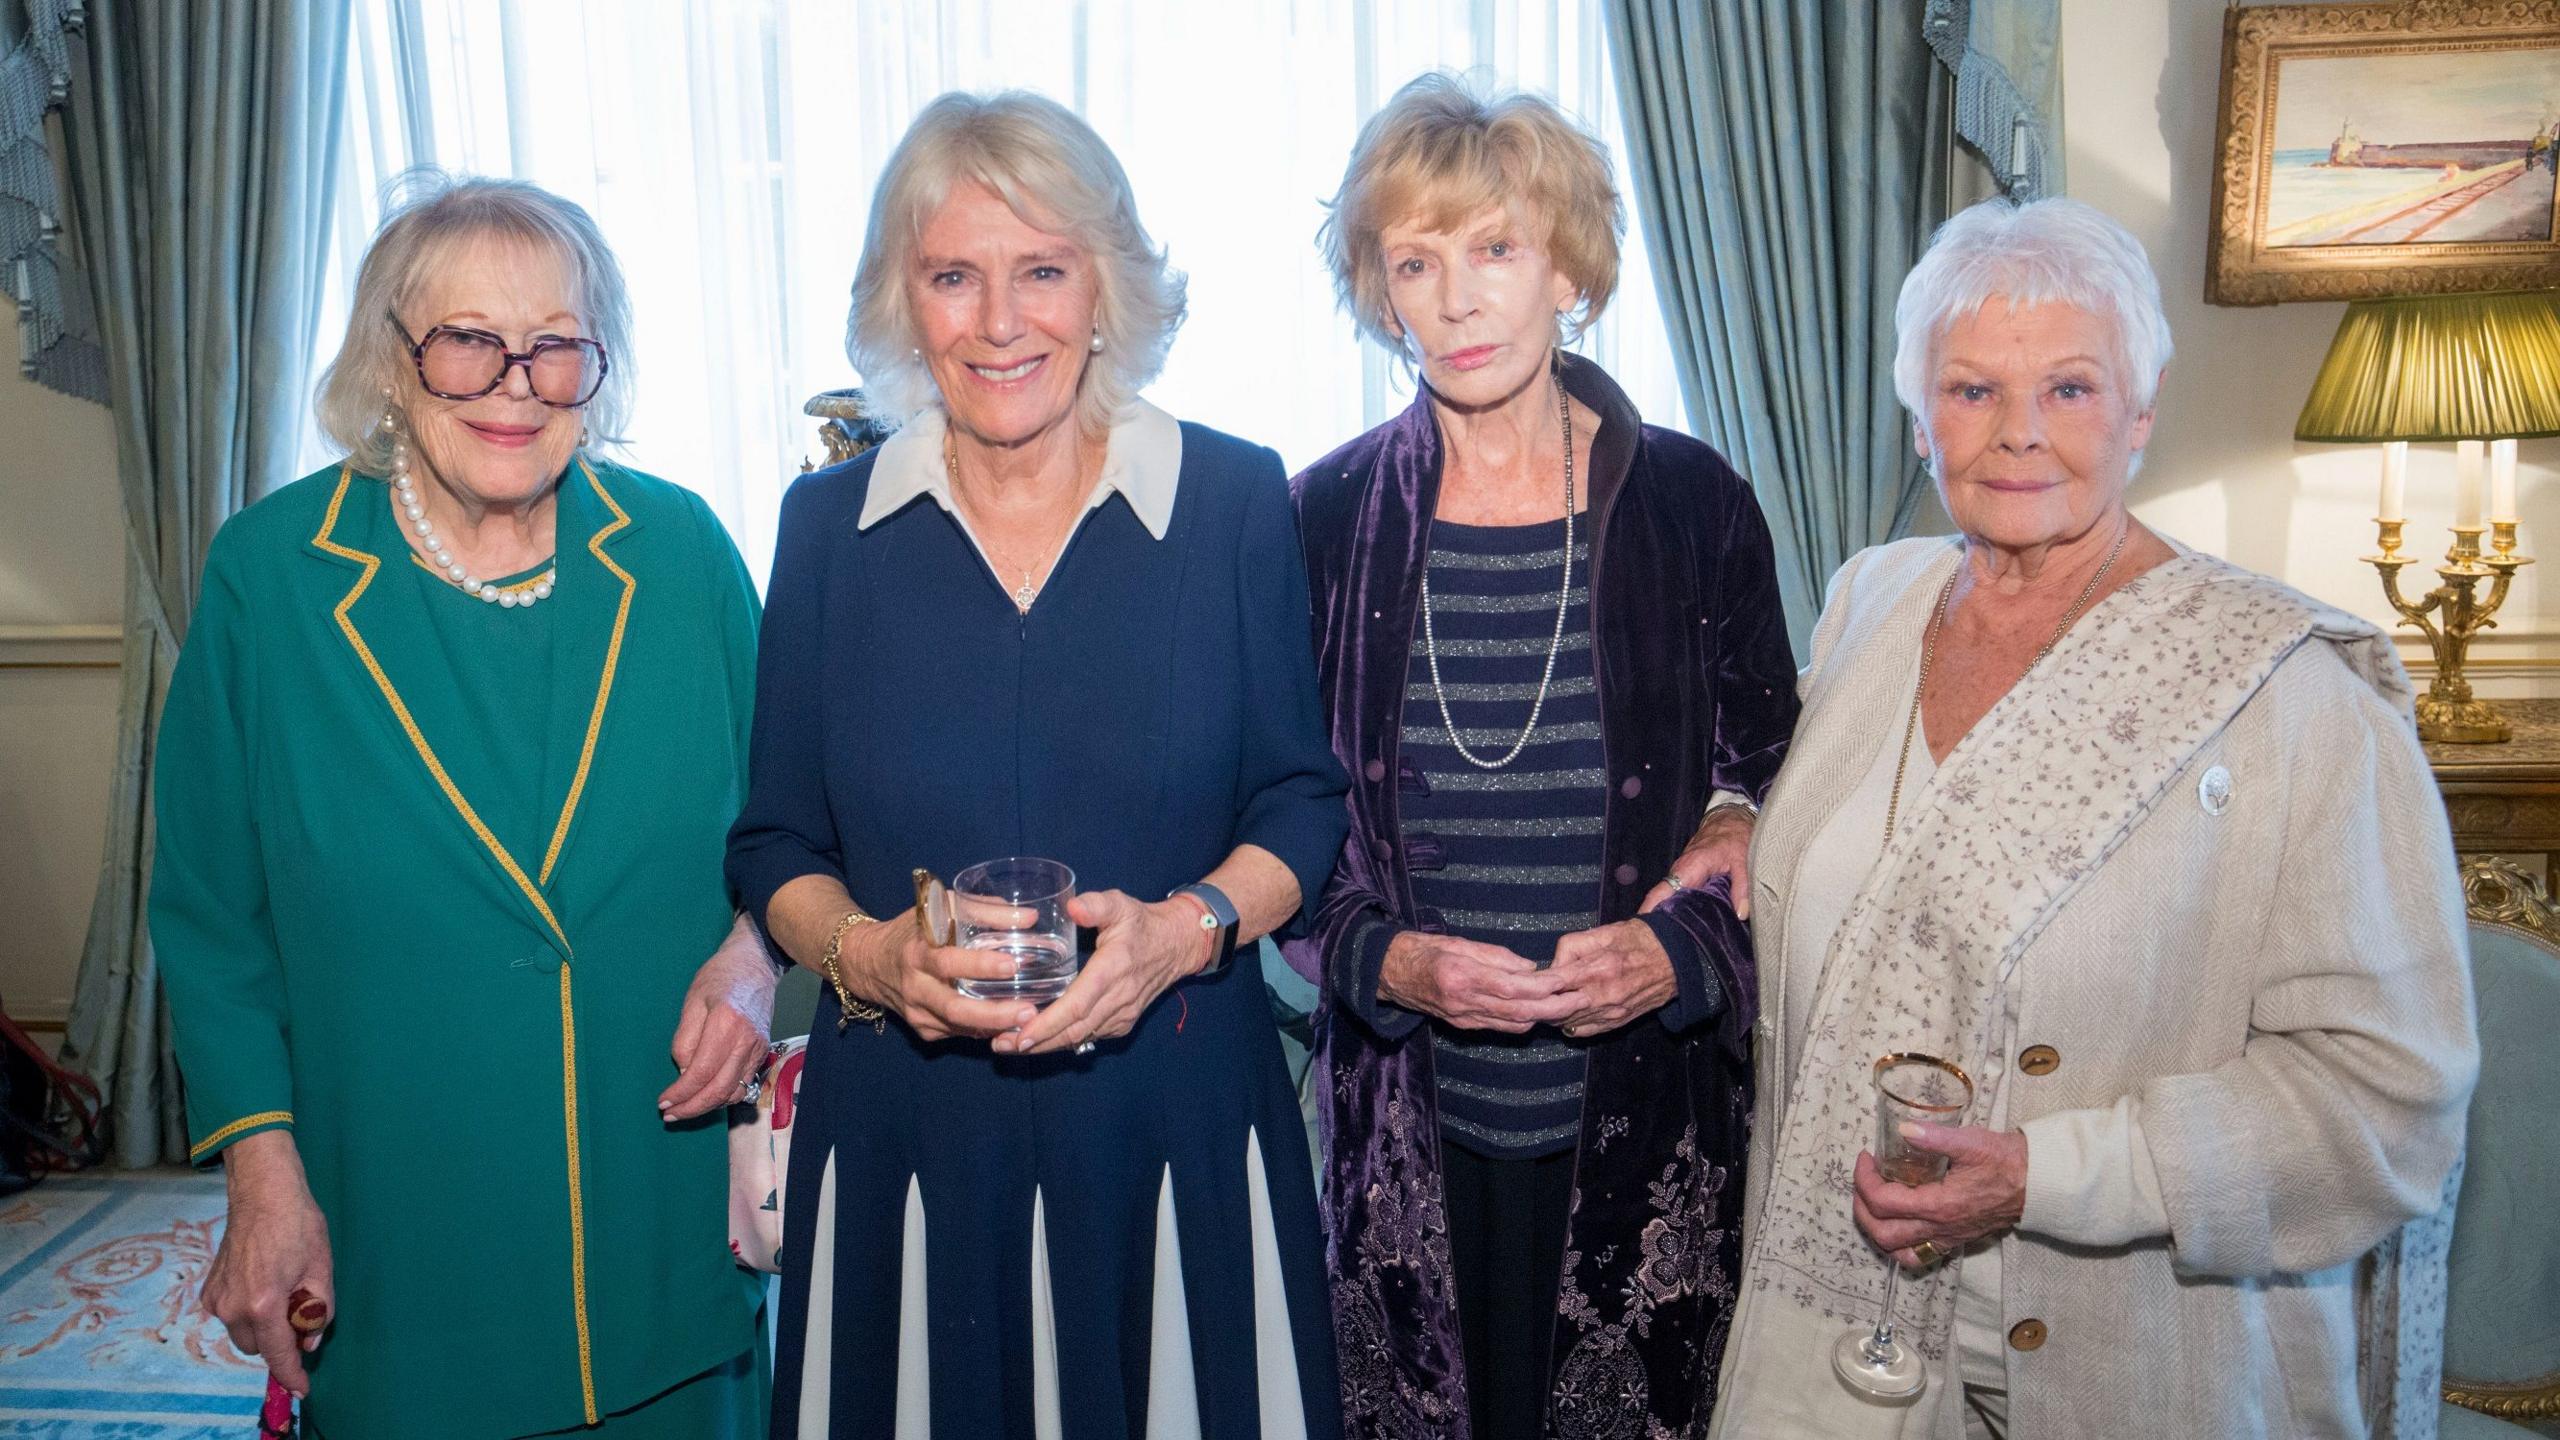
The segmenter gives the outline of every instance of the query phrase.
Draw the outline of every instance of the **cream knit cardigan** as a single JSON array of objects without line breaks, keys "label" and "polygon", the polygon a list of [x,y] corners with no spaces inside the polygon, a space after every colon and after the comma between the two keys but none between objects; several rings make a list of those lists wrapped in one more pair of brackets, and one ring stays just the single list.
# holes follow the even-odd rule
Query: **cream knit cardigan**
[{"label": "cream knit cardigan", "polygon": [[[2030,1136],[2027,1214],[2000,1242],[2004,1330],[2032,1317],[2045,1329],[2039,1348],[2007,1351],[2012,1435],[2035,1438],[2433,1436],[2445,1234],[2477,1058],[2462,907],[2445,815],[2407,715],[2408,683],[2377,632],[2341,616],[2341,629],[2296,648],[2032,941],[2013,980],[2017,1046],[2050,1045],[2060,1064],[2037,1077],[2005,1064],[1988,1112]],[[1788,991],[1823,963],[1830,936],[1787,933],[1790,888],[1811,836],[1903,726],[1910,654],[1957,547],[1931,538],[1863,551],[1836,575],[1800,686],[1806,701],[1791,757],[1762,815],[1751,854],[1762,1017],[1755,1050],[1759,1100],[1745,1225],[1756,1227],[1804,1036],[1782,1034]],[[1746,1267],[1712,1433],[1735,1438],[1889,1435],[1961,1440],[1960,1384],[1947,1351],[1919,1404],[1886,1408],[1853,1396],[1831,1376],[1828,1340],[1847,1326],[1794,1305]],[[2228,773],[2228,802],[2213,814],[2198,784],[2216,766]],[[2102,1142],[2130,1134],[2144,1154]]]}]

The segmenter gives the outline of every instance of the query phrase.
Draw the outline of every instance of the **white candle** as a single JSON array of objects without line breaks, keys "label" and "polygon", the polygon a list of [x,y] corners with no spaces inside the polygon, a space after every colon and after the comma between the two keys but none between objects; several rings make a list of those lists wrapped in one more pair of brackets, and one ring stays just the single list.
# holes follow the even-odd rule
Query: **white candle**
[{"label": "white candle", "polygon": [[2389,441],[2384,444],[2381,486],[2377,519],[2386,522],[2405,521],[2405,496],[2408,441]]},{"label": "white candle", "polygon": [[2485,443],[2477,440],[2457,441],[2457,466],[2454,529],[2477,530],[2482,528],[2485,451]]},{"label": "white candle", "polygon": [[2489,462],[2490,484],[2489,518],[2492,522],[2513,523],[2518,520],[2516,494],[2517,452],[2518,442],[2511,438],[2489,441]]}]

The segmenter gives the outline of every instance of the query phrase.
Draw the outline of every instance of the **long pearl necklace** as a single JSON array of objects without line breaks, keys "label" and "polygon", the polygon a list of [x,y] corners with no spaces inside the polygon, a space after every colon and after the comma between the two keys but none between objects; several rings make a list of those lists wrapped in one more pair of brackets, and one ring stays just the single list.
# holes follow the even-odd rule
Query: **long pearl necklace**
[{"label": "long pearl necklace", "polygon": [[1462,759],[1480,770],[1502,770],[1518,758],[1534,734],[1553,680],[1570,605],[1574,549],[1575,475],[1570,399],[1560,384],[1560,362],[1555,382],[1563,444],[1564,560],[1556,620],[1544,667],[1526,724],[1507,752],[1497,759],[1482,758],[1468,747],[1451,713],[1442,680],[1433,621],[1433,609],[1426,564],[1420,591],[1420,608],[1425,654],[1434,693],[1450,742]]},{"label": "long pearl necklace", "polygon": [[552,596],[556,582],[556,562],[528,585],[502,586],[474,575],[453,557],[429,520],[409,472],[408,451],[404,437],[397,435],[397,412],[385,411],[384,428],[394,434],[391,481],[395,490],[394,501],[432,559],[434,569],[447,581],[487,602],[506,608],[527,608]]}]

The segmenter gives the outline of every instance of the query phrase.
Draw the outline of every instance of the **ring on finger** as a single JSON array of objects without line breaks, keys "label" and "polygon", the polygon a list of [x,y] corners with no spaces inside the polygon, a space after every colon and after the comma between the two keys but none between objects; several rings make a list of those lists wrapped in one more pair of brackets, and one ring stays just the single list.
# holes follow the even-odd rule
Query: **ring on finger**
[{"label": "ring on finger", "polygon": [[1663,883],[1674,895],[1690,888],[1674,869],[1666,877]]},{"label": "ring on finger", "polygon": [[762,1080],[760,1076],[750,1076],[741,1079],[737,1085],[741,1098],[740,1103],[753,1105],[759,1099],[762,1088]]},{"label": "ring on finger", "polygon": [[1915,1259],[1923,1269],[1932,1268],[1946,1258],[1946,1253],[1931,1240],[1923,1239],[1914,1244],[1911,1248]]}]

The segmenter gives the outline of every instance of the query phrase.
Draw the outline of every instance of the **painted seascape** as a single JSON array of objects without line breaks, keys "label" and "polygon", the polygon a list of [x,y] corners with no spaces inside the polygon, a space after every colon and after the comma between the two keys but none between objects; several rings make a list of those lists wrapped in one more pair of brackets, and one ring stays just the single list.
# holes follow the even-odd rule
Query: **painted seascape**
[{"label": "painted seascape", "polygon": [[2275,83],[2274,145],[2261,243],[2266,248],[2555,241],[2555,159],[2560,159],[2560,42],[2546,47],[2376,56],[2280,58]]}]

